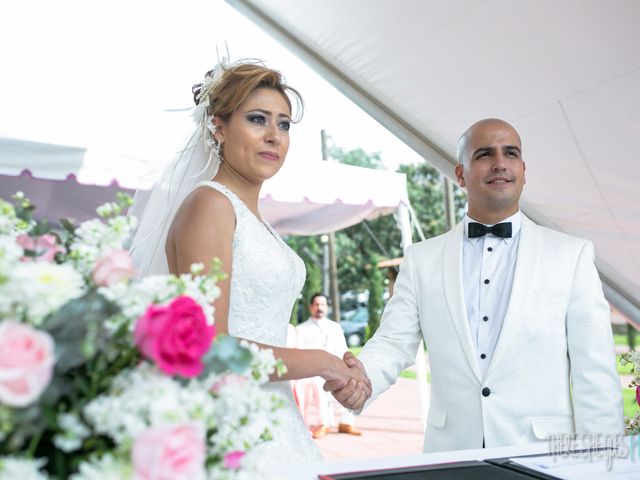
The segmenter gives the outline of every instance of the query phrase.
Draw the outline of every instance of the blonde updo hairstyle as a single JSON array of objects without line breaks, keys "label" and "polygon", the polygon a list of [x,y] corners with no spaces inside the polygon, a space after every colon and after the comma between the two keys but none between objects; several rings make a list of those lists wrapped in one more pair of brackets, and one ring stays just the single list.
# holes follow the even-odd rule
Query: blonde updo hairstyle
[{"label": "blonde updo hairstyle", "polygon": [[[209,105],[207,109],[207,114],[227,122],[237,109],[256,88],[267,88],[275,90],[282,94],[292,112],[293,108],[292,103],[296,104],[296,113],[291,122],[296,123],[301,120],[303,111],[303,103],[302,98],[298,91],[286,84],[280,72],[268,68],[259,61],[249,60],[244,60],[228,66],[220,66],[222,72],[219,78],[208,92]],[[191,87],[194,95],[194,101],[197,105],[205,99],[200,95],[204,84],[198,84]],[[211,76],[215,73],[211,71],[206,74]]]}]

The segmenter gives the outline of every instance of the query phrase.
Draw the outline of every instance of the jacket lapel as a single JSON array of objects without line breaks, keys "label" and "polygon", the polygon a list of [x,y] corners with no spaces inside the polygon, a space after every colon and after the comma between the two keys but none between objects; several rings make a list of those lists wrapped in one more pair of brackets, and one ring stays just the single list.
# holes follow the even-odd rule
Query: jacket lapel
[{"label": "jacket lapel", "polygon": [[538,226],[522,214],[521,229],[513,281],[510,298],[501,330],[490,365],[487,371],[487,376],[491,373],[509,347],[509,344],[517,333],[519,318],[522,318],[526,303],[528,288],[528,281],[533,275],[539,263],[540,247]]},{"label": "jacket lapel", "polygon": [[475,349],[472,342],[463,290],[462,267],[462,245],[464,233],[464,223],[460,223],[449,232],[450,238],[445,242],[443,263],[443,276],[444,290],[452,321],[455,327],[457,335],[468,363],[476,378],[481,382],[479,366],[475,357]]}]

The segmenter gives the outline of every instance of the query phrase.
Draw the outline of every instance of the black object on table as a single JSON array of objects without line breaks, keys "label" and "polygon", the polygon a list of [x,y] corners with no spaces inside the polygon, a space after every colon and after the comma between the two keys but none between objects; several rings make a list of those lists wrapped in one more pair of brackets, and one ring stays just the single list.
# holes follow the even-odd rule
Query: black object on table
[{"label": "black object on table", "polygon": [[533,479],[542,480],[557,480],[557,477],[546,475],[513,463],[508,459],[491,459],[493,460],[479,461],[455,462],[442,464],[408,467],[347,473],[331,475],[319,475],[319,480],[471,480],[529,480]]}]

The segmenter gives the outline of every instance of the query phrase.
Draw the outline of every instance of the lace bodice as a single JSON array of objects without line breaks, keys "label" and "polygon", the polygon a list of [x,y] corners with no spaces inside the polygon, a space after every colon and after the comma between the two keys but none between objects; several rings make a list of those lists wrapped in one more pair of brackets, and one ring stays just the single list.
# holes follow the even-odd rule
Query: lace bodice
[{"label": "lace bodice", "polygon": [[304,284],[305,278],[305,270],[304,263],[288,246],[268,223],[257,218],[235,194],[224,186],[216,182],[202,182],[201,185],[207,185],[223,193],[232,203],[236,217],[236,226],[234,235],[229,308],[228,328],[231,335],[275,346],[286,346],[287,329],[293,305]]},{"label": "lace bodice", "polygon": [[[293,305],[304,284],[305,278],[305,264],[288,246],[268,223],[257,218],[239,198],[225,186],[213,181],[205,181],[198,185],[213,188],[224,194],[232,203],[236,218],[236,225],[233,240],[228,326],[231,335],[274,346],[286,346],[288,326]],[[264,388],[282,395],[287,401],[279,427],[274,428],[272,441],[255,451],[263,464],[274,464],[295,463],[320,460],[320,454],[303,422],[298,408],[293,399],[290,382],[269,382]]]}]

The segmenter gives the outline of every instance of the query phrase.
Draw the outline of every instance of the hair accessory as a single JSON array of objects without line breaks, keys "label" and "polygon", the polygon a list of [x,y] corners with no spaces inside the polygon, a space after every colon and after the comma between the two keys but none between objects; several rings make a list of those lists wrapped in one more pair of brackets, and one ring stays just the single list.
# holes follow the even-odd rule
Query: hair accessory
[{"label": "hair accessory", "polygon": [[211,105],[210,98],[211,93],[220,80],[225,70],[231,66],[228,57],[222,57],[217,65],[205,74],[205,78],[199,91],[196,96],[197,106],[194,112],[194,120],[202,125],[203,138],[205,151],[209,152],[209,161],[218,163],[223,159],[220,152],[221,146],[215,138],[216,127],[213,122],[214,116],[210,114],[209,109]]}]

